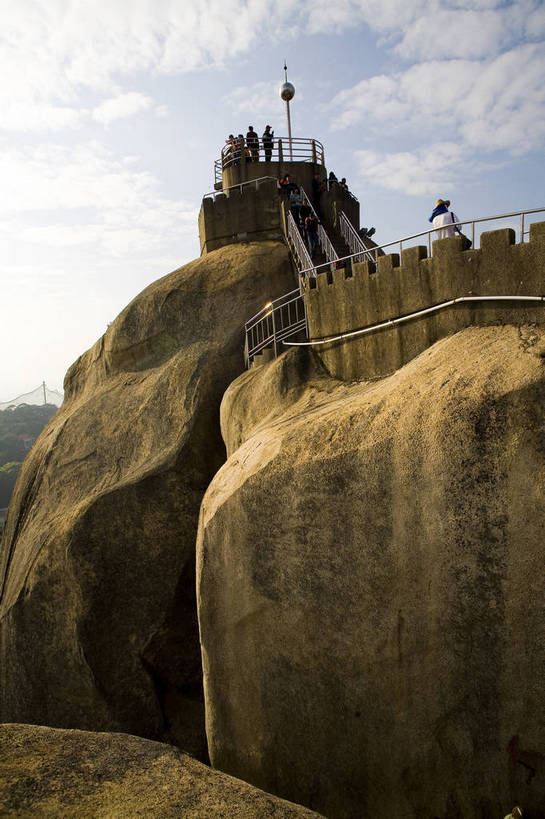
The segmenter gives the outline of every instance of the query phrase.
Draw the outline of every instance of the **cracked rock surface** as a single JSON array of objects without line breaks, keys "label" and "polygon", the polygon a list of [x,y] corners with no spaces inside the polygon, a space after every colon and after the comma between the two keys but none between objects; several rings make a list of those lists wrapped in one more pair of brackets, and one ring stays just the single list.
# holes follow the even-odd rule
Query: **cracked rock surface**
[{"label": "cracked rock surface", "polygon": [[207,484],[226,456],[219,428],[219,403],[227,384],[243,370],[243,322],[263,305],[263,299],[275,297],[294,286],[287,249],[279,242],[222,247],[151,284],[112,323],[103,337],[70,368],[65,379],[65,400],[26,458],[10,507],[0,554],[0,721],[40,723],[58,727],[121,731],[174,742],[201,759],[206,758],[201,664],[194,590],[194,554],[199,505]]},{"label": "cracked rock surface", "polygon": [[140,816],[168,819],[191,819],[236,817],[240,819],[310,819],[318,814],[265,793],[239,780],[212,770],[171,746],[124,734],[87,732],[11,724],[0,726],[0,815],[14,817],[75,817],[103,819],[127,819]]},{"label": "cracked rock surface", "polygon": [[335,818],[378,816],[394,819],[495,819],[519,803],[529,817],[545,817],[545,665],[545,385],[543,331],[530,327],[470,327],[435,344],[391,376],[376,381],[345,383],[330,378],[312,353],[293,351],[236,379],[222,401],[222,428],[229,458],[216,475],[202,502],[197,557],[197,582],[211,763],[227,772]]}]

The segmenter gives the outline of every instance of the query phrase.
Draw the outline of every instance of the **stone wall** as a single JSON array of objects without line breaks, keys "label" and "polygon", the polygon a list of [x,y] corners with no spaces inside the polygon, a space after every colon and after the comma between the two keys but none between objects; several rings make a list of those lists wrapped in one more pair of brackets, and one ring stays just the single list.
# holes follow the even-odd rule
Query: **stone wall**
[{"label": "stone wall", "polygon": [[[310,196],[311,190],[311,185],[314,175],[318,174],[321,180],[325,180],[327,172],[324,165],[308,161],[289,161],[289,153],[286,153],[283,161],[260,162],[242,162],[238,165],[231,164],[223,170],[222,177],[223,188],[225,189],[233,185],[267,176],[279,179],[288,173],[300,185],[304,187]],[[263,149],[260,153],[261,160],[263,160]]]},{"label": "stone wall", "polygon": [[[319,274],[316,279],[306,281],[306,298],[310,337],[313,341],[360,329],[421,310],[456,297],[474,295],[542,295],[545,291],[545,222],[530,225],[530,242],[516,245],[513,230],[505,229],[481,234],[481,249],[462,252],[460,237],[434,241],[432,258],[426,258],[427,252],[423,245],[402,251],[401,264],[397,253],[379,258],[376,273],[367,262],[354,265],[352,271],[343,269]],[[315,347],[323,362],[333,376],[347,380],[380,377],[396,370],[441,338],[471,325],[510,324],[519,325],[533,323],[545,326],[545,308],[543,303],[507,302],[479,302],[459,304],[396,326]]]},{"label": "stone wall", "polygon": [[275,180],[265,180],[256,187],[251,185],[233,189],[226,194],[220,193],[213,198],[208,197],[203,199],[199,217],[199,230],[201,254],[207,253],[226,245],[244,241],[283,240],[283,230],[277,185]]},{"label": "stone wall", "polygon": [[326,223],[332,225],[335,229],[339,229],[339,220],[340,212],[343,211],[353,226],[358,230],[360,226],[360,207],[359,202],[350,192],[346,191],[337,184],[333,183],[328,190],[322,192],[320,199],[320,208],[321,214]]}]

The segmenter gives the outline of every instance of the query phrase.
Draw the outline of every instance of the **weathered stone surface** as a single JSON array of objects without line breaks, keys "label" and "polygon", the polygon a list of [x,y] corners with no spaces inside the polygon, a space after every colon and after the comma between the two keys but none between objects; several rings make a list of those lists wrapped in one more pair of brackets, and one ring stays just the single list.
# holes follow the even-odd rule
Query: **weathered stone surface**
[{"label": "weathered stone surface", "polygon": [[497,819],[519,803],[528,817],[545,817],[545,592],[544,333],[528,327],[469,328],[436,344],[392,376],[376,382],[346,384],[328,378],[309,353],[291,353],[241,376],[228,390],[222,404],[222,426],[230,457],[210,485],[202,504],[197,559],[198,600],[204,668],[209,747],[213,766],[333,817],[381,816],[390,819]]},{"label": "weathered stone surface", "polygon": [[317,817],[316,813],[274,797],[236,779],[212,770],[170,746],[124,734],[88,732],[12,724],[0,726],[0,815],[14,817],[102,817],[106,819],[137,816],[193,819],[235,817],[242,819]]},{"label": "weathered stone surface", "polygon": [[294,285],[287,251],[281,243],[227,247],[187,265],[147,287],[117,318],[100,341],[71,367],[65,380],[66,400],[26,459],[10,508],[0,563],[0,718],[4,721],[31,722],[61,727],[124,731],[156,739],[167,738],[196,755],[205,756],[201,671],[194,587],[194,548],[199,506],[203,492],[226,455],[219,429],[219,403],[227,384],[243,370],[243,322],[267,300],[288,290]]}]

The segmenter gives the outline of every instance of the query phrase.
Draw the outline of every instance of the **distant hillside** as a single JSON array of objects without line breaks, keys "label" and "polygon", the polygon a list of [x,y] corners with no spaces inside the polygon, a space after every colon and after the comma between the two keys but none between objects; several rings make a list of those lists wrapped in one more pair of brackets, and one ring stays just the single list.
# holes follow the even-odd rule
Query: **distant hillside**
[{"label": "distant hillside", "polygon": [[0,508],[7,507],[21,464],[35,440],[52,416],[57,411],[57,407],[51,404],[40,405],[42,406],[22,404],[10,409],[0,410]]}]

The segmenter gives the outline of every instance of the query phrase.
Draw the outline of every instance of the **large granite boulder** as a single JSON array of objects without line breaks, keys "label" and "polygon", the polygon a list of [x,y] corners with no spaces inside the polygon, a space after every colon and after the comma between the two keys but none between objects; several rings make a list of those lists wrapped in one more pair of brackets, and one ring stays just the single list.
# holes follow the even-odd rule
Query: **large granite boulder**
[{"label": "large granite boulder", "polygon": [[274,797],[236,779],[212,770],[171,746],[124,734],[87,732],[11,724],[0,726],[0,815],[14,817],[72,817],[112,819],[132,819],[139,816],[171,819],[224,819],[230,817],[241,819],[292,819],[318,817],[316,813]]},{"label": "large granite boulder", "polygon": [[202,503],[197,558],[198,603],[203,657],[209,748],[213,765],[279,795],[317,809],[329,817],[387,817],[391,819],[498,819],[519,803],[528,817],[545,817],[545,412],[544,333],[528,327],[471,328],[442,340],[391,376],[375,382],[344,384],[328,377],[311,353],[290,352],[268,365],[247,372],[230,386],[222,404],[222,426],[230,457],[212,481]]},{"label": "large granite boulder", "polygon": [[200,500],[211,478],[226,456],[219,428],[219,402],[228,383],[243,370],[243,322],[267,301],[293,287],[293,275],[286,247],[277,242],[227,246],[177,270],[148,287],[113,322],[103,337],[70,368],[65,380],[65,403],[42,433],[25,462],[10,506],[0,559],[0,719],[62,727],[121,731],[170,740],[203,759],[206,754],[200,656],[194,585],[194,554]]}]

